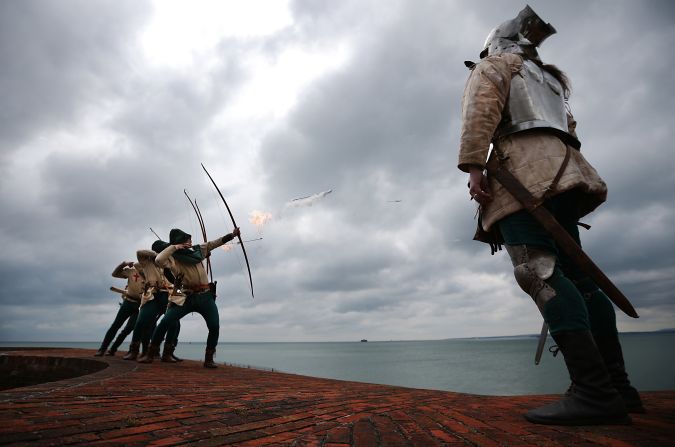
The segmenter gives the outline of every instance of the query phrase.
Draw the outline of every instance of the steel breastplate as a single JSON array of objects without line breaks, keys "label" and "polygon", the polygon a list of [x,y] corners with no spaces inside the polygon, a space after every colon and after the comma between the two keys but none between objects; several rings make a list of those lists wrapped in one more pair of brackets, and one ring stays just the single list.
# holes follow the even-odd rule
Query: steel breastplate
[{"label": "steel breastplate", "polygon": [[580,148],[580,143],[575,137],[568,133],[567,116],[563,88],[561,84],[556,78],[533,62],[525,59],[521,70],[512,77],[509,95],[504,110],[502,119],[495,134],[497,138],[523,131],[534,129],[546,129],[557,135],[566,143],[576,148]]}]

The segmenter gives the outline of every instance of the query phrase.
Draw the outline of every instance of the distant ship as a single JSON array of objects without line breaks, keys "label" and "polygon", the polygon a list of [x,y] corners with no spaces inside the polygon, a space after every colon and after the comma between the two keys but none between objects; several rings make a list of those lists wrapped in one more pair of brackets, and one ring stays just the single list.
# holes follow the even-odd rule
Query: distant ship
[{"label": "distant ship", "polygon": [[366,342],[369,340],[365,339],[361,339],[361,342]]}]

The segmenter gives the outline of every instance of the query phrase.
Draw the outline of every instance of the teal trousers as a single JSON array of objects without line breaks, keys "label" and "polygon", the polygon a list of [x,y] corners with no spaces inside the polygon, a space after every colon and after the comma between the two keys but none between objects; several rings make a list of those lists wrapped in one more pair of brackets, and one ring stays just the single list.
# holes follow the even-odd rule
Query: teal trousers
[{"label": "teal trousers", "polygon": [[[555,241],[536,219],[535,220],[525,209],[503,218],[498,224],[506,245],[524,245],[548,251],[556,256],[556,266],[553,276],[545,281],[556,291],[556,296],[547,303],[544,309],[544,317],[552,334],[563,331],[591,330],[594,335],[608,335],[617,333],[615,309],[609,299],[587,275],[558,248]],[[577,243],[581,246],[575,196],[575,192],[571,191],[556,196],[546,201],[544,205]]]},{"label": "teal trousers", "polygon": [[[162,316],[166,311],[168,302],[168,292],[155,292],[153,300],[146,302],[140,310],[133,333],[132,342],[148,342],[153,334],[153,330],[158,318]],[[180,322],[176,321],[175,324],[169,327],[162,336],[166,335],[167,341],[171,344],[177,344],[178,335],[180,331]],[[161,339],[157,344],[161,343]]]},{"label": "teal trousers", "polygon": [[123,330],[125,332],[125,338],[131,331],[131,330],[135,325],[139,311],[139,303],[134,302],[127,300],[123,300],[112,324],[106,333],[100,348],[102,350],[106,350],[122,325],[128,320],[127,324]]},{"label": "teal trousers", "polygon": [[202,293],[190,295],[187,297],[183,306],[171,305],[162,319],[157,326],[152,337],[152,345],[159,345],[164,335],[171,326],[176,324],[179,320],[189,313],[196,312],[203,316],[208,329],[208,334],[206,348],[211,349],[216,347],[219,339],[219,315],[214,296],[209,290]]}]

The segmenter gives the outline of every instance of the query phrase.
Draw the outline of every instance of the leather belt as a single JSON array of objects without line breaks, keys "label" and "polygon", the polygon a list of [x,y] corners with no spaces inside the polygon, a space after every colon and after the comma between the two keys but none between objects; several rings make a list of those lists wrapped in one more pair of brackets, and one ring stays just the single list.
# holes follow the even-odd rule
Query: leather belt
[{"label": "leather belt", "polygon": [[211,290],[209,284],[205,284],[203,285],[197,285],[191,286],[188,288],[183,289],[183,292],[187,294],[197,294]]}]

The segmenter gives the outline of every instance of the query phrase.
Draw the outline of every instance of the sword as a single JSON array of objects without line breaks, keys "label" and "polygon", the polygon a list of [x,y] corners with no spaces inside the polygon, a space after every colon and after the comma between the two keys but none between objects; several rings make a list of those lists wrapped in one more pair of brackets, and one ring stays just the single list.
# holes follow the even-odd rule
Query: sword
[{"label": "sword", "polygon": [[553,215],[537,201],[516,177],[501,165],[498,153],[497,156],[490,160],[487,167],[488,173],[501,183],[507,191],[516,198],[537,221],[548,231],[555,241],[557,246],[602,289],[615,305],[628,315],[634,318],[640,317],[628,299],[597,266],[563,227],[557,221]]},{"label": "sword", "polygon": [[535,365],[538,365],[540,362],[547,338],[548,332],[548,325],[545,321],[542,326],[541,332],[539,338],[538,344],[535,356]]}]

